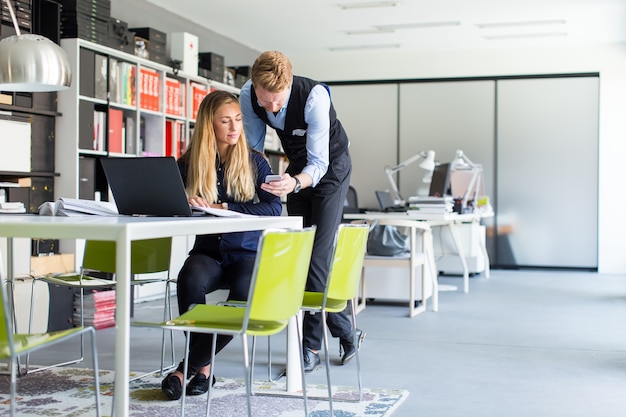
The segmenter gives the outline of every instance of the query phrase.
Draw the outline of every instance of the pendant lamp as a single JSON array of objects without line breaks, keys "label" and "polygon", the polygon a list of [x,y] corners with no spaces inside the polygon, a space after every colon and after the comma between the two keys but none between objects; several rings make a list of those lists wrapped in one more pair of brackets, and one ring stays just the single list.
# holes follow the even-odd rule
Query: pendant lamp
[{"label": "pendant lamp", "polygon": [[63,90],[69,88],[71,81],[71,72],[68,58],[66,53],[60,46],[43,36],[32,34],[21,34],[11,0],[4,0],[8,6],[16,34],[0,40],[0,91],[33,92],[45,92]]}]

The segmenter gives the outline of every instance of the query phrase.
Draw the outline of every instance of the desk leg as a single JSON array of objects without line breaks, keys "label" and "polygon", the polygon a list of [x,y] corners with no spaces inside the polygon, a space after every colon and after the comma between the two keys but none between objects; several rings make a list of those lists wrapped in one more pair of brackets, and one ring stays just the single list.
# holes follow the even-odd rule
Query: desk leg
[{"label": "desk leg", "polygon": [[114,397],[112,415],[118,417],[123,417],[128,414],[129,402],[130,346],[130,305],[131,299],[130,295],[131,287],[129,283],[130,275],[130,261],[131,243],[125,231],[118,239],[116,243],[116,309],[115,358]]},{"label": "desk leg", "polygon": [[424,248],[425,261],[422,275],[424,280],[427,274],[430,278],[433,286],[432,291],[433,291],[432,298],[432,310],[437,313],[438,309],[438,294],[439,290],[438,279],[438,273],[434,256],[434,252],[432,232],[433,231],[424,232],[423,246]]},{"label": "desk leg", "polygon": [[479,234],[479,240],[480,250],[481,250],[483,254],[485,274],[485,278],[488,279],[490,278],[490,262],[488,254],[486,247],[486,233],[484,233],[484,226],[479,226],[480,230],[481,230]]},{"label": "desk leg", "polygon": [[451,223],[449,226],[452,235],[457,251],[459,257],[463,267],[463,283],[464,293],[469,293],[469,272],[466,260],[462,243],[459,235],[458,230],[457,224]]},{"label": "desk leg", "polygon": [[287,329],[287,354],[286,377],[286,392],[295,393],[302,391],[302,376],[300,366],[299,338],[301,339],[302,335],[298,331],[296,320],[301,321],[302,314],[301,312],[290,319]]}]

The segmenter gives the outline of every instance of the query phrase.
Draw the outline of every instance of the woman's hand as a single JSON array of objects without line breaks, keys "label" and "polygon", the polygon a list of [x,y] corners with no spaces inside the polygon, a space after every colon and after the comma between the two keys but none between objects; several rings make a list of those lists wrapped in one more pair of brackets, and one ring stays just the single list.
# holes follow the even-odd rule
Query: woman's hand
[{"label": "woman's hand", "polygon": [[201,207],[212,207],[212,205],[208,203],[205,199],[199,196],[188,197],[189,204],[192,206]]},{"label": "woman's hand", "polygon": [[203,198],[198,196],[188,197],[188,201],[191,206],[200,207],[205,207],[221,209],[227,209],[227,205],[226,207],[224,203],[209,203]]}]

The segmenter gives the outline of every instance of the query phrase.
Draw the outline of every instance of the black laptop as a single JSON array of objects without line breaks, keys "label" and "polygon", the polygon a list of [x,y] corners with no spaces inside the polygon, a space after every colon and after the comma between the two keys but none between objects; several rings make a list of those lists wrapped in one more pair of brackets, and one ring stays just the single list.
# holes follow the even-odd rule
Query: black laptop
[{"label": "black laptop", "polygon": [[188,216],[204,214],[192,210],[188,202],[180,172],[174,157],[135,157],[131,158],[101,158],[100,160],[119,213],[126,215],[139,215],[168,217],[173,216]]},{"label": "black laptop", "polygon": [[386,212],[406,212],[407,210],[406,206],[402,205],[395,205],[392,195],[389,191],[375,191],[376,196],[380,207],[380,210]]}]

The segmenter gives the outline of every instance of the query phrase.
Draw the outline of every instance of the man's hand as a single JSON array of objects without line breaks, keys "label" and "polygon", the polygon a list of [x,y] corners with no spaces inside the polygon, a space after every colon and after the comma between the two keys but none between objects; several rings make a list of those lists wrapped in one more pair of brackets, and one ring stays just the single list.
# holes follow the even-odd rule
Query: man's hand
[{"label": "man's hand", "polygon": [[266,183],[261,184],[262,189],[277,196],[283,196],[288,194],[292,192],[296,185],[296,180],[290,174],[284,173],[279,181],[273,181]]}]

